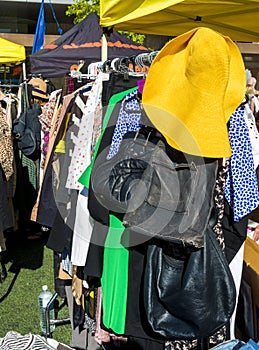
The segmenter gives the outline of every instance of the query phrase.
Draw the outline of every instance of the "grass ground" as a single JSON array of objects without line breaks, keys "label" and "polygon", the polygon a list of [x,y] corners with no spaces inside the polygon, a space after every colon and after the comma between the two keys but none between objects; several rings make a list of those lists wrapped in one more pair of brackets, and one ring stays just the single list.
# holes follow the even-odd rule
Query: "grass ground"
[{"label": "grass ground", "polygon": [[[39,310],[38,305],[38,296],[41,291],[42,285],[47,284],[51,292],[55,293],[54,286],[53,251],[45,247],[45,239],[29,240],[20,232],[17,232],[8,234],[6,256],[5,260],[7,272],[7,277],[0,285],[0,338],[5,336],[8,331],[15,331],[23,335],[30,333],[36,334],[40,334]],[[53,333],[52,337],[58,341],[69,345],[71,334],[71,324],[57,326]],[[69,317],[67,305],[64,305],[64,300],[58,297],[57,302],[59,303],[57,318],[65,318]]]}]

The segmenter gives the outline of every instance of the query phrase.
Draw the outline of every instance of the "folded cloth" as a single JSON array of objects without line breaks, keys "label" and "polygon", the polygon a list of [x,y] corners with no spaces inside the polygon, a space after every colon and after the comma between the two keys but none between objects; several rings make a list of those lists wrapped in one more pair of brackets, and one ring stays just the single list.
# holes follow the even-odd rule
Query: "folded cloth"
[{"label": "folded cloth", "polygon": [[29,333],[29,334],[24,335],[24,336],[17,332],[13,331],[9,331],[3,338],[0,338],[0,349],[3,350],[51,350],[56,349],[56,348],[48,344],[42,336]]}]

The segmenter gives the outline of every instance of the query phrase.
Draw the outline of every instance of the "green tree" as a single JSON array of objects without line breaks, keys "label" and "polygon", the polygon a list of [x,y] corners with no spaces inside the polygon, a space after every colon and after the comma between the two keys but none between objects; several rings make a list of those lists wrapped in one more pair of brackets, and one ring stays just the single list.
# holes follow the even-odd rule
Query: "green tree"
[{"label": "green tree", "polygon": [[[67,11],[66,10],[66,15],[70,16],[74,16],[74,21],[73,19],[74,24],[80,23],[89,13],[94,12],[100,15],[100,0],[75,0],[75,4],[69,5]],[[119,33],[120,33],[139,44],[143,44],[146,35],[123,31],[119,31]]]}]

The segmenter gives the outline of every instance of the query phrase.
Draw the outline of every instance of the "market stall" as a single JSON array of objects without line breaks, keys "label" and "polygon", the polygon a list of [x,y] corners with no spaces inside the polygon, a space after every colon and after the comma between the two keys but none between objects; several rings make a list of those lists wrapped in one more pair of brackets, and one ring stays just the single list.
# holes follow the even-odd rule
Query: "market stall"
[{"label": "market stall", "polygon": [[208,27],[221,33],[230,36],[232,40],[237,41],[253,42],[259,40],[259,23],[257,20],[257,16],[259,9],[259,0],[237,1],[219,1],[185,0],[149,1],[145,0],[129,3],[121,0],[113,1],[101,1],[100,25],[104,27],[112,27],[116,30],[128,30],[141,33],[177,36],[189,30],[199,27]]},{"label": "market stall", "polygon": [[[155,0],[151,1],[145,0],[129,4],[122,1],[105,1],[101,0],[101,11],[100,22],[103,27],[110,30],[130,30],[135,32],[148,34],[167,35],[181,38],[175,42],[176,47],[178,42],[184,41],[184,37],[185,33],[194,33],[195,29],[202,28],[208,28],[220,33],[234,41],[245,42],[259,42],[259,25],[256,19],[259,8],[259,1],[218,1],[170,0],[161,2]],[[242,220],[235,218],[229,228],[229,233],[224,232],[226,248],[230,243],[230,240],[236,244],[240,238],[240,248],[230,265],[233,276],[234,276],[238,294],[239,286],[242,270],[243,250],[244,246],[241,241],[245,239],[246,235],[246,224],[242,227]],[[168,55],[168,60],[165,64],[161,56],[156,62],[156,67],[160,66],[160,72],[157,72],[157,77],[161,78],[162,66],[173,81],[173,77],[168,68],[177,48],[170,53],[168,45],[164,56]],[[239,205],[236,200],[229,205],[225,202],[225,208],[223,219],[223,231],[225,231],[225,225],[233,214],[232,211],[237,209]],[[171,342],[168,346],[169,349],[174,349],[180,346],[192,347],[186,343],[177,344],[177,342]],[[163,109],[165,105],[165,99],[153,85],[152,96],[158,95],[163,102]],[[241,150],[234,149],[232,144],[232,164],[237,154],[240,155]],[[232,318],[232,323],[230,333],[233,338],[234,331],[234,318]],[[236,126],[234,134],[239,133],[239,128],[236,123],[232,120],[231,124]],[[246,209],[248,213],[253,211],[246,204]],[[148,95],[146,87],[146,94],[144,90],[143,100]],[[181,64],[181,62],[173,61],[172,66],[176,64]],[[167,131],[162,129],[158,129],[165,135]],[[215,51],[221,52],[215,44]],[[241,166],[235,170],[242,172]],[[239,231],[239,239],[234,235]],[[179,80],[175,79],[173,84],[177,84]],[[208,46],[210,44],[209,39],[207,39]],[[180,49],[185,50],[184,45]],[[186,102],[190,100],[186,96]],[[259,198],[257,194],[254,198]],[[259,132],[255,129],[256,134]],[[198,62],[202,62],[202,58]],[[231,133],[229,137],[231,141]]]},{"label": "market stall", "polygon": [[[70,67],[76,64],[81,60],[84,60],[89,63],[101,61],[102,35],[102,30],[99,23],[99,16],[95,13],[90,13],[84,20],[76,25],[55,41],[47,45],[36,53],[30,56],[31,68],[31,74],[40,74],[47,78],[64,76],[69,73]],[[111,59],[118,57],[132,56],[144,52],[150,52],[147,48],[142,45],[136,43],[124,36],[114,31],[108,38],[108,57]]]},{"label": "market stall", "polygon": [[[42,184],[35,213],[35,222],[52,229],[46,246],[61,258],[58,262],[59,278],[63,272],[72,282],[65,292],[77,305],[77,310],[71,310],[71,316],[77,328],[83,326],[85,332],[99,344],[111,346],[134,348],[154,350],[201,349],[214,346],[233,336],[234,312],[236,301],[235,281],[238,290],[242,266],[242,249],[246,234],[247,214],[259,204],[259,191],[253,164],[251,149],[245,146],[241,153],[243,167],[235,166],[237,158],[229,165],[229,156],[239,157],[240,151],[235,145],[236,132],[248,145],[251,136],[248,132],[244,104],[240,108],[245,94],[246,76],[242,58],[237,46],[232,40],[256,40],[257,30],[245,25],[251,14],[257,12],[257,2],[181,1],[143,1],[128,4],[117,0],[101,2],[101,24],[106,34],[112,30],[123,29],[141,33],[162,34],[178,37],[169,43],[155,57],[149,53],[145,56],[148,69],[140,74],[127,66],[122,70],[101,71],[90,81],[64,96],[68,103],[62,105],[62,113],[53,115],[50,132],[53,136],[53,144],[49,143]],[[157,270],[151,263],[157,259],[151,259],[152,249],[148,235],[153,232],[156,243],[160,233],[186,233],[183,220],[179,225],[170,219],[179,212],[171,205],[179,200],[172,198],[178,188],[180,194],[195,194],[185,186],[170,188],[172,176],[160,176],[162,188],[168,189],[165,196],[161,196],[171,212],[167,230],[166,220],[161,219],[162,207],[150,216],[158,220],[149,221],[150,212],[140,212],[122,221],[124,199],[132,198],[119,189],[121,207],[116,207],[105,184],[109,183],[110,161],[120,156],[124,159],[134,147],[128,147],[129,143],[142,140],[146,146],[149,140],[151,146],[158,141],[166,150],[161,157],[170,156],[169,167],[184,162],[183,169],[189,169],[188,156],[198,167],[204,162],[211,170],[208,187],[200,176],[202,192],[195,186],[197,198],[206,190],[206,201],[201,199],[199,212],[193,207],[183,208],[184,215],[190,215],[190,225],[203,222],[203,229],[194,230],[203,234],[207,239],[204,244],[213,238],[227,273],[231,294],[228,301],[222,287],[211,297],[219,281],[207,283],[207,277],[213,275],[215,267],[223,265],[213,260],[202,288],[199,277],[173,279],[198,282],[199,286],[191,287],[185,303],[181,298],[182,293],[175,293],[180,297],[170,301],[174,292],[168,292],[170,306],[180,306],[177,321],[172,328],[171,317],[164,330],[154,324],[162,320],[161,313],[170,317],[173,313],[152,307],[165,303],[152,299],[149,304],[147,296],[154,297],[160,293],[149,292],[149,287],[157,285],[148,278]],[[168,250],[168,255],[181,266],[187,262],[190,254],[196,253],[196,247],[193,251],[162,238],[161,247]],[[187,307],[194,299],[194,291],[199,301],[201,295],[212,299],[214,304],[205,299],[205,307]],[[225,188],[242,192],[241,201],[230,201],[231,207],[226,200],[232,193],[225,192]],[[185,148],[187,142],[173,142],[175,137],[186,135],[186,129],[188,138],[195,141],[195,147]],[[212,321],[218,320],[212,306],[222,315],[228,313],[222,322],[212,327]],[[82,279],[88,283],[87,308],[82,290]],[[217,218],[212,233],[209,220],[215,208]],[[183,318],[183,309],[187,315],[187,321],[177,334],[177,326]],[[59,187],[52,191],[53,170],[59,182]],[[200,323],[191,335],[188,330],[196,321]],[[158,107],[153,114],[145,107],[149,104]],[[197,317],[189,313],[197,310],[207,310]],[[233,280],[229,264],[237,268]],[[93,298],[98,301],[93,312],[90,307]],[[78,291],[72,281],[80,276]],[[85,314],[79,322],[75,311]],[[148,173],[140,167],[139,178]],[[245,181],[253,179],[247,192]],[[229,140],[227,125],[229,120],[231,133]],[[233,226],[233,210],[238,220]],[[232,238],[235,232],[240,233],[237,240]],[[135,57],[134,63],[141,62],[140,57]],[[93,42],[101,49],[100,40]],[[235,20],[230,20],[231,13],[235,13]],[[238,175],[234,178],[229,175],[231,171]],[[160,192],[154,188],[155,193],[159,199]],[[148,200],[157,206],[150,195]],[[169,287],[174,289],[175,283],[169,283]],[[161,280],[172,282],[170,277]],[[54,168],[59,160],[59,170]],[[105,178],[99,178],[95,175],[102,174]],[[131,197],[136,198],[140,190]],[[167,198],[173,199],[168,205]],[[219,311],[218,304],[223,305]],[[206,330],[207,325],[213,329]],[[213,288],[208,292],[207,287]],[[86,348],[85,342],[81,347]]]}]

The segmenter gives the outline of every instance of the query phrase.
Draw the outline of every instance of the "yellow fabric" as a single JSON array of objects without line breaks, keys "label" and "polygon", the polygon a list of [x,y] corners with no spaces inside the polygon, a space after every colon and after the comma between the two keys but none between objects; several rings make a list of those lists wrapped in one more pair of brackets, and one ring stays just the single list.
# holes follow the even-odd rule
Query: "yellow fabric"
[{"label": "yellow fabric", "polygon": [[195,28],[204,26],[220,32],[224,35],[229,36],[232,40],[250,42],[259,41],[259,22],[257,17],[259,0],[248,0],[244,1],[236,0],[229,1],[219,0],[184,0],[180,1],[172,0],[136,0],[132,1],[118,0],[100,0],[100,22],[101,26],[106,27],[114,26],[114,30],[127,30],[139,33],[177,36]]},{"label": "yellow fabric", "polygon": [[231,115],[244,99],[246,87],[245,69],[241,53],[234,42],[219,33],[208,28],[198,28],[177,37],[166,44],[156,57],[151,66],[145,82],[142,98],[144,108],[149,118],[155,126],[165,137],[168,143],[173,147],[187,153],[199,156],[218,158],[231,156],[231,150],[228,137],[227,122]]},{"label": "yellow fabric", "polygon": [[0,38],[0,64],[8,64],[6,65],[20,64],[22,60],[23,61],[24,61],[26,57],[25,48],[24,46],[14,43],[2,38]]},{"label": "yellow fabric", "polygon": [[72,268],[72,294],[74,298],[77,305],[81,305],[82,303],[82,296],[83,280],[80,279],[77,275],[77,266],[73,265]]},{"label": "yellow fabric", "polygon": [[69,122],[71,117],[71,113],[69,111],[66,116],[65,124],[63,132],[63,134],[57,144],[55,148],[55,153],[66,153],[65,142],[65,138]]},{"label": "yellow fabric", "polygon": [[154,14],[182,1],[183,0],[167,0],[163,1],[141,0],[136,0],[129,2],[119,0],[105,1],[100,0],[100,8],[102,20],[101,25],[109,26],[117,23],[135,20],[149,14]]}]

